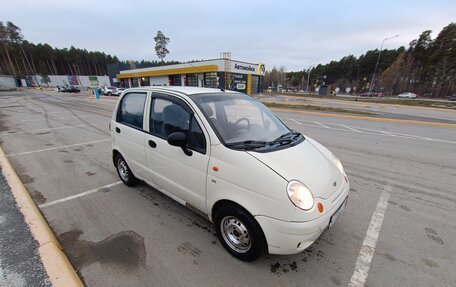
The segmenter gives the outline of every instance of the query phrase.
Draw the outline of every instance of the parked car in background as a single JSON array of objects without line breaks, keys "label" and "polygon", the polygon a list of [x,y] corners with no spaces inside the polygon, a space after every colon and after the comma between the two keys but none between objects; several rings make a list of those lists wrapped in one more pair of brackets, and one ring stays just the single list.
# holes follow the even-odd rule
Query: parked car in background
[{"label": "parked car in background", "polygon": [[346,205],[350,188],[348,178],[340,161],[331,151],[313,139],[289,128],[261,103],[244,94],[216,89],[189,87],[144,87],[128,89],[121,95],[114,110],[110,123],[113,163],[121,180],[128,186],[133,186],[140,179],[182,204],[205,215],[212,221],[221,244],[230,254],[241,260],[252,261],[258,258],[265,248],[272,254],[294,254],[302,252],[317,240],[324,231],[332,226]]},{"label": "parked car in background", "polygon": [[64,88],[63,92],[74,93],[78,93],[80,92],[80,88],[75,86],[68,86],[70,87],[65,87],[65,90]]},{"label": "parked car in background", "polygon": [[105,86],[101,88],[101,94],[103,95],[112,96],[117,89],[117,87],[109,86]]},{"label": "parked car in background", "polygon": [[123,91],[127,89],[125,88],[117,88],[115,92],[113,92],[113,95],[118,96],[120,96]]},{"label": "parked car in background", "polygon": [[59,92],[64,92],[66,88],[63,86],[56,86],[54,90],[54,91]]},{"label": "parked car in background", "polygon": [[452,95],[447,97],[446,99],[449,101],[456,101],[456,94],[454,94]]},{"label": "parked car in background", "polygon": [[409,92],[405,92],[400,94],[396,97],[399,98],[408,98],[412,99],[417,98],[417,95],[415,93]]}]

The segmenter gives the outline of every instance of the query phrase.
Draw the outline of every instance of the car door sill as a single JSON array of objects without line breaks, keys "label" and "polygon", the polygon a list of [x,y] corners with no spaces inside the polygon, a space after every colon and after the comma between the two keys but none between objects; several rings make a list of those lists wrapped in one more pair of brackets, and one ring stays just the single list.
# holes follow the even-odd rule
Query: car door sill
[{"label": "car door sill", "polygon": [[162,188],[158,187],[150,182],[146,180],[146,183],[155,188],[159,191],[172,199],[185,206],[187,202],[184,200],[178,197],[171,193],[170,193]]}]

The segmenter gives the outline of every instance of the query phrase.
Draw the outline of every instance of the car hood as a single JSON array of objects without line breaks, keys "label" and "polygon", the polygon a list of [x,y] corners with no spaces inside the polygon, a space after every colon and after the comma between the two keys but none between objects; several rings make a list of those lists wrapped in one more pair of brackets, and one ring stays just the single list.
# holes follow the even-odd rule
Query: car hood
[{"label": "car hood", "polygon": [[309,188],[315,197],[326,199],[335,193],[343,183],[343,174],[336,166],[334,162],[335,158],[332,153],[317,142],[313,140],[306,138],[306,140],[295,146],[288,148],[271,152],[261,153],[251,151],[247,152],[252,156],[266,165],[288,181],[293,180],[298,180]]}]

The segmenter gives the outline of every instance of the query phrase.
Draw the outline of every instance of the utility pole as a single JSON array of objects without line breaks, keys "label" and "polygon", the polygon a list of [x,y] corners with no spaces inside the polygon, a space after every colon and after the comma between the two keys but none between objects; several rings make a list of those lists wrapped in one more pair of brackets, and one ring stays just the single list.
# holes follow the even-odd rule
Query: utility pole
[{"label": "utility pole", "polygon": [[309,94],[309,87],[310,75],[313,68],[313,65],[310,65],[309,68],[308,77],[307,82],[306,93]]},{"label": "utility pole", "polygon": [[378,67],[381,55],[383,48],[384,42],[391,39],[398,37],[400,35],[397,35],[383,39],[377,60],[374,71],[371,82],[369,88],[369,92],[370,94],[375,87],[376,75],[376,74]]}]

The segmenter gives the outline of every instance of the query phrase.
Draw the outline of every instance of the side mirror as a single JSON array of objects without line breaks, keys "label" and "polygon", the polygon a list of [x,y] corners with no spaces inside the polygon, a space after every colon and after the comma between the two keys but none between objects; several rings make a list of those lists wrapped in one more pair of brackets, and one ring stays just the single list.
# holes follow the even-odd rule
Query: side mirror
[{"label": "side mirror", "polygon": [[173,133],[172,133],[168,136],[167,141],[170,145],[174,146],[181,147],[183,151],[187,156],[191,156],[193,152],[186,147],[187,143],[187,137],[185,133],[181,132],[175,132]]}]

